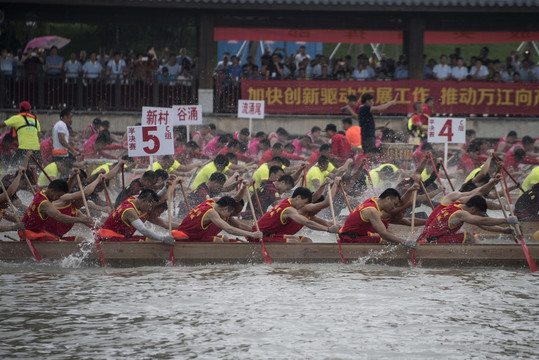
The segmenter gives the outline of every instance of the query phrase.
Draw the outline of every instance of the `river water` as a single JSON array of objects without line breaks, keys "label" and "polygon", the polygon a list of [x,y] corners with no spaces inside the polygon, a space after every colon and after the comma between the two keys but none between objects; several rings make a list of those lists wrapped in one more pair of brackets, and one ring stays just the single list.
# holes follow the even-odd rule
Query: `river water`
[{"label": "river water", "polygon": [[0,358],[7,359],[422,359],[537,359],[539,323],[539,277],[526,270],[483,268],[440,269],[408,268],[354,264],[221,265],[188,267],[148,267],[123,269],[88,267],[70,259],[54,263],[0,264]]}]

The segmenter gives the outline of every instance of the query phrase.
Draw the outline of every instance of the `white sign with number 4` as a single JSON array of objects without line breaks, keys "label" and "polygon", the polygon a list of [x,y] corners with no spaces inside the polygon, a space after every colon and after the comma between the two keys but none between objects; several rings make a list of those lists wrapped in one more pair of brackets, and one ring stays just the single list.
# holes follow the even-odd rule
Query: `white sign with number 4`
[{"label": "white sign with number 4", "polygon": [[131,157],[145,156],[162,155],[169,155],[174,153],[173,127],[169,125],[167,126],[137,126],[127,127],[127,137],[128,155]]},{"label": "white sign with number 4", "polygon": [[437,118],[431,117],[428,121],[428,141],[432,143],[465,143],[466,122],[466,118]]}]

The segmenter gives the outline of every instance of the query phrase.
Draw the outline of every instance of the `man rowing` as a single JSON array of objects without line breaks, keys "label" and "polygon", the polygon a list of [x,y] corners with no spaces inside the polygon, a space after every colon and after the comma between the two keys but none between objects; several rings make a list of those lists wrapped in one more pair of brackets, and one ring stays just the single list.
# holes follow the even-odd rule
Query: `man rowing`
[{"label": "man rowing", "polygon": [[53,202],[59,199],[68,192],[68,183],[64,180],[58,179],[51,181],[46,190],[42,190],[36,194],[32,202],[26,211],[22,221],[25,227],[24,233],[24,237],[34,240],[49,241],[59,240],[57,236],[46,231],[47,221],[52,218],[59,223],[68,224],[80,223],[90,227],[94,224],[94,220],[90,217],[80,214],[76,217],[63,214],[53,205]]},{"label": "man rowing", "polygon": [[[329,226],[320,224],[300,214],[300,211],[303,207],[312,202],[312,192],[308,189],[304,187],[297,187],[291,197],[283,200],[276,206],[266,213],[259,219],[258,223],[260,230],[263,234],[263,240],[269,242],[311,242],[310,239],[291,235],[297,233],[295,229],[298,225],[305,226],[313,230],[324,231],[332,233],[337,233],[339,229],[334,225]],[[259,241],[249,236],[248,240],[254,242]]]},{"label": "man rowing", "polygon": [[[397,243],[412,247],[416,244],[413,239],[406,240],[391,233],[387,230],[391,217],[382,218],[383,212],[390,214],[400,205],[401,197],[399,192],[392,188],[388,188],[381,193],[377,198],[372,198],[368,199],[358,206],[352,212],[347,218],[339,233],[342,242],[347,243]],[[379,236],[373,235],[375,232]]]},{"label": "man rowing", "polygon": [[[24,167],[19,167],[19,169],[13,178],[8,188],[6,189],[6,193],[3,192],[3,189],[0,189],[0,220],[5,219],[11,222],[16,222],[16,218],[13,214],[4,212],[9,205],[8,198],[12,200],[16,193],[19,187],[21,177],[24,173],[25,169]],[[14,231],[23,229],[24,227],[22,223],[17,223],[19,224],[0,225],[0,232],[7,231]]]},{"label": "man rowing", "polygon": [[[174,244],[174,239],[171,235],[165,234],[159,234],[146,226],[144,222],[148,221],[161,227],[168,228],[168,224],[164,220],[159,217],[159,213],[152,212],[152,210],[159,201],[159,196],[152,189],[143,189],[137,197],[132,196],[127,199],[115,209],[105,221],[102,227],[98,232],[98,235],[102,241],[146,241],[147,238],[159,241],[168,244]],[[138,230],[143,236],[133,234]],[[165,201],[160,204],[164,210]],[[172,183],[177,184],[179,178]]]},{"label": "man rowing", "polygon": [[[77,192],[67,193],[63,195],[58,199],[52,202],[53,206],[63,215],[74,217],[81,217],[85,216],[78,210],[84,206],[81,191],[75,191]],[[58,240],[69,241],[73,241],[82,240],[77,236],[71,236],[67,237],[65,236],[73,227],[74,223],[68,223],[60,222],[50,216],[45,222],[44,231],[55,236]],[[97,178],[84,189],[84,195],[87,197],[91,195],[102,181],[105,181],[105,176],[101,173]],[[80,170],[76,169],[76,174],[80,174]]]},{"label": "man rowing", "polygon": [[434,210],[429,217],[422,232],[416,241],[419,243],[480,243],[480,241],[470,234],[465,232],[458,232],[465,223],[479,226],[485,230],[509,234],[512,233],[512,229],[498,226],[506,223],[511,224],[518,224],[518,220],[516,216],[510,216],[506,219],[502,218],[491,218],[486,215],[487,207],[487,202],[483,197],[500,181],[500,174],[494,179],[490,180],[486,185],[467,193],[453,192],[443,197],[439,205]]},{"label": "man rowing", "polygon": [[176,229],[184,234],[186,238],[177,240],[184,242],[223,242],[229,240],[224,235],[217,235],[222,231],[235,235],[249,237],[258,239],[262,237],[262,233],[257,231],[248,231],[232,225],[228,222],[233,213],[237,212],[236,208],[237,202],[235,199],[229,196],[224,196],[217,200],[211,199],[205,201],[191,210]]}]

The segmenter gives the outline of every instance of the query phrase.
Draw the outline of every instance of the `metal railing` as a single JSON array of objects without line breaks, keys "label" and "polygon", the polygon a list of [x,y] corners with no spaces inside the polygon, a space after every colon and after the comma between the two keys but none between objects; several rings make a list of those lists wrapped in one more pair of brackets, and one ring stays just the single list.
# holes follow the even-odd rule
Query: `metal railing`
[{"label": "metal railing", "polygon": [[23,77],[0,74],[0,107],[6,109],[16,109],[21,101],[29,101],[35,109],[59,109],[67,105],[77,110],[102,111],[140,111],[143,106],[155,106],[170,107],[174,105],[189,105],[198,103],[197,81],[175,81],[162,80],[155,76],[148,80],[137,79],[132,77],[99,79],[66,78],[42,75]]}]

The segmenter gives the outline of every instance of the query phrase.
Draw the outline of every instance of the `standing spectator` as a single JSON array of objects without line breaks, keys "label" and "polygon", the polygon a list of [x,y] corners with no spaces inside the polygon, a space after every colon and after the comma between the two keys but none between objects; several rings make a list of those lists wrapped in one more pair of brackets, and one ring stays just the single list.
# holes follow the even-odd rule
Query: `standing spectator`
[{"label": "standing spectator", "polygon": [[239,81],[242,76],[242,68],[239,64],[239,60],[237,56],[233,55],[231,58],[231,62],[228,66],[228,72],[229,76],[232,80],[236,82]]},{"label": "standing spectator", "polygon": [[364,64],[360,62],[361,63],[358,63],[357,67],[352,74],[352,77],[357,80],[363,81],[365,80],[369,80],[370,76],[370,75]]},{"label": "standing spectator", "polygon": [[28,48],[27,52],[21,62],[24,64],[24,73],[26,77],[31,78],[36,76],[41,73],[42,69],[41,69],[43,62],[41,57],[39,57],[37,53],[32,48]]},{"label": "standing spectator", "polygon": [[85,63],[82,68],[83,72],[83,78],[86,79],[95,79],[99,78],[103,70],[101,63],[97,61],[97,56],[95,52],[92,52],[89,61],[85,62]]},{"label": "standing spectator", "polygon": [[489,73],[487,68],[483,64],[481,60],[476,58],[475,65],[470,69],[470,73],[472,80],[486,80]]},{"label": "standing spectator", "polygon": [[372,112],[381,112],[392,106],[396,105],[399,96],[398,92],[394,99],[382,105],[374,106],[374,96],[369,93],[362,94],[361,102],[362,104],[359,108],[358,114],[359,122],[359,126],[361,127],[362,145],[364,153],[367,154],[376,152],[375,139],[375,124]]},{"label": "standing spectator", "polygon": [[58,55],[58,50],[56,46],[53,46],[50,51],[50,55],[46,57],[45,66],[47,75],[55,76],[59,76],[60,75],[63,68],[63,62],[64,64],[63,57],[62,57]]},{"label": "standing spectator", "polygon": [[77,60],[76,52],[72,52],[70,55],[70,60],[69,60],[65,63],[64,68],[66,78],[66,82],[69,79],[73,79],[71,80],[77,79],[80,75],[82,71],[82,67],[81,63]]},{"label": "standing spectator", "polygon": [[458,81],[466,80],[468,76],[468,69],[464,66],[464,62],[462,57],[458,57],[460,58],[457,58],[457,65],[451,69],[451,77],[454,79]]},{"label": "standing spectator", "polygon": [[221,61],[219,61],[215,69],[214,68],[214,73],[217,75],[224,75],[228,74],[228,68],[230,56],[230,52],[225,52]]},{"label": "standing spectator", "polygon": [[187,55],[187,49],[185,48],[180,48],[179,53],[179,54],[177,57],[177,62],[182,68],[185,66],[184,62],[192,63],[192,59],[188,56]]},{"label": "standing spectator", "polygon": [[327,73],[331,73],[331,69],[329,67],[326,56],[322,54],[319,58],[319,62],[313,67],[313,71],[312,73],[313,77],[318,78],[322,77],[323,73],[323,68],[326,67]]},{"label": "standing spectator", "polygon": [[281,62],[283,61],[283,57],[284,56],[279,53],[273,53],[271,58],[271,62],[268,65],[266,69],[266,79],[280,79],[284,77],[285,75],[285,65]]},{"label": "standing spectator", "polygon": [[177,63],[176,56],[174,55],[170,55],[169,58],[168,62],[164,65],[163,64],[162,70],[166,67],[168,71],[168,74],[170,78],[174,79],[180,74],[181,70],[181,66]]},{"label": "standing spectator", "polygon": [[440,58],[440,64],[435,65],[433,69],[433,78],[435,79],[442,80],[446,80],[450,78],[451,74],[451,69],[447,63],[447,56],[445,55],[441,55]]},{"label": "standing spectator", "polygon": [[8,53],[7,49],[2,49],[1,53],[0,70],[3,75],[11,76],[13,73],[15,61],[11,53]]},{"label": "standing spectator", "polygon": [[536,65],[532,70],[533,80],[537,82],[539,82],[539,65]]},{"label": "standing spectator", "polygon": [[81,153],[71,145],[69,141],[69,129],[72,123],[73,115],[70,107],[65,107],[60,113],[60,120],[55,124],[53,128],[52,134],[53,150],[52,148],[53,161],[61,160],[62,159],[68,157],[70,153],[76,156]]},{"label": "standing spectator", "polygon": [[298,65],[303,62],[303,60],[307,58],[310,62],[311,57],[306,53],[306,48],[303,44],[302,46],[300,46],[295,55],[294,60],[297,68],[301,67]]},{"label": "standing spectator", "polygon": [[477,58],[479,59],[485,64],[489,61],[488,56],[489,52],[489,48],[485,46],[485,47],[482,48],[478,57]]},{"label": "standing spectator", "polygon": [[79,58],[78,60],[82,66],[86,63],[87,59],[87,54],[85,50],[81,50],[79,54]]},{"label": "standing spectator", "polygon": [[16,134],[18,143],[18,148],[12,159],[12,165],[16,164],[20,164],[28,151],[31,151],[36,158],[41,162],[39,134],[41,130],[39,122],[36,116],[30,113],[31,109],[30,102],[24,101],[19,104],[20,113],[0,123],[0,129],[7,127],[13,127],[13,134]]},{"label": "standing spectator", "polygon": [[111,84],[115,84],[116,79],[119,78],[120,80],[124,78],[125,75],[127,75],[127,69],[125,61],[121,57],[121,53],[116,51],[113,56],[113,59],[109,60],[107,64],[106,72],[106,76],[111,79]]}]

